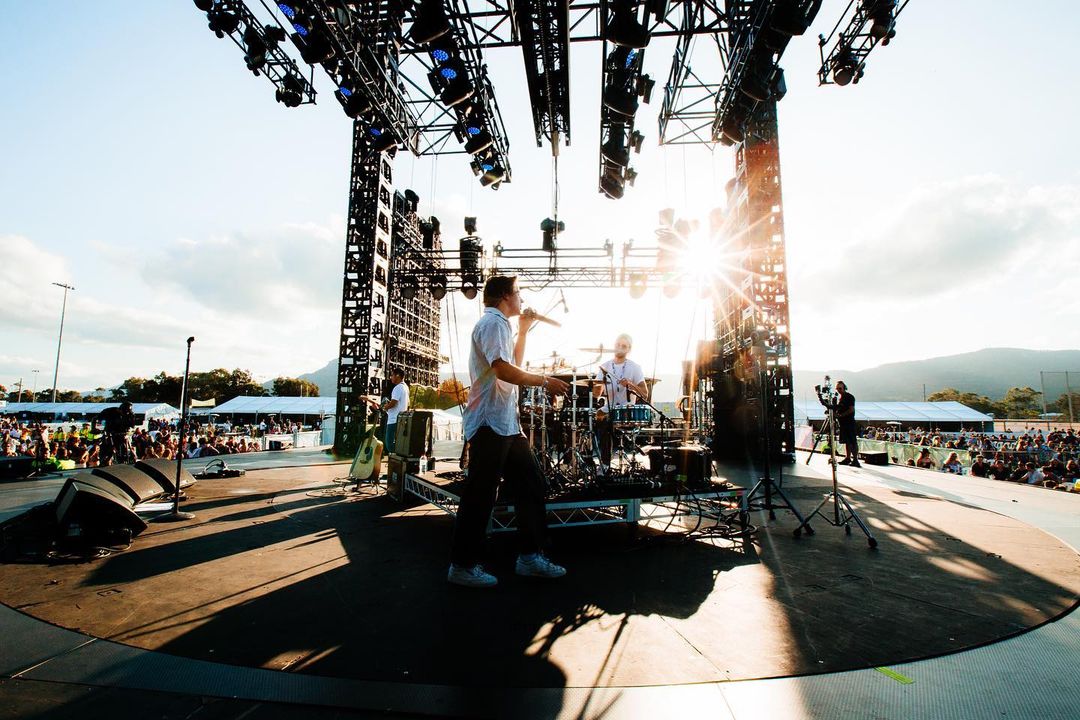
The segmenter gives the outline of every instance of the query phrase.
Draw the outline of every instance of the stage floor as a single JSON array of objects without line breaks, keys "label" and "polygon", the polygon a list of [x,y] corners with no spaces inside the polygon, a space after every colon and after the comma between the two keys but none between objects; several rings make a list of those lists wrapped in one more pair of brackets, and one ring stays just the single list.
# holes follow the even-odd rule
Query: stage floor
[{"label": "stage floor", "polygon": [[[1080,596],[1080,557],[1061,540],[1017,520],[955,501],[940,493],[895,490],[875,480],[886,468],[840,469],[852,502],[878,537],[879,548],[871,551],[856,527],[851,537],[817,519],[813,537],[792,538],[795,521],[787,511],[762,527],[751,543],[685,539],[677,522],[665,533],[654,527],[603,526],[554,530],[550,555],[570,570],[561,581],[537,581],[513,576],[514,536],[505,533],[488,541],[489,566],[500,578],[500,586],[486,591],[449,586],[444,580],[453,519],[430,505],[405,505],[385,496],[321,497],[348,465],[338,464],[250,471],[245,477],[197,483],[183,507],[198,517],[189,523],[153,525],[125,552],[82,564],[8,564],[0,581],[0,602],[38,619],[119,643],[195,659],[330,677],[470,687],[549,688],[673,685],[788,676],[881,666],[958,651],[1014,635],[1068,612]],[[784,487],[800,510],[810,510],[828,488],[827,466],[785,465]],[[731,470],[726,479],[745,485],[746,478]]]}]

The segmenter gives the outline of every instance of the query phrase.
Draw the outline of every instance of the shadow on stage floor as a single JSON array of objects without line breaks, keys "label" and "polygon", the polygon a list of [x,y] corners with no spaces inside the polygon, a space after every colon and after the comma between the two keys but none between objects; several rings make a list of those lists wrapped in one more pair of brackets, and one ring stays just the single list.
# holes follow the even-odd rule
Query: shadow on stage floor
[{"label": "shadow on stage floor", "polygon": [[[1014,520],[925,493],[895,491],[874,480],[874,470],[855,475],[848,497],[879,537],[880,548],[870,551],[860,533],[850,536],[819,521],[814,536],[793,539],[794,518],[787,512],[761,526],[752,544],[688,538],[681,523],[631,532],[624,525],[553,530],[550,554],[570,570],[559,582],[514,577],[515,538],[503,534],[488,540],[488,565],[500,578],[499,587],[481,592],[445,583],[452,519],[429,505],[405,507],[386,496],[319,497],[341,465],[251,472],[243,478],[198,483],[186,507],[199,515],[192,524],[153,526],[126,552],[82,565],[7,565],[0,586],[0,600],[26,613],[100,637],[186,657],[323,676],[475,688],[581,688],[679,684],[794,675],[886,665],[988,643],[1047,621],[1072,608],[1080,591],[1080,568],[1076,554],[1057,539]],[[799,508],[815,506],[827,486],[821,469],[797,468],[784,487]],[[531,715],[556,715],[562,704],[549,692]]]}]

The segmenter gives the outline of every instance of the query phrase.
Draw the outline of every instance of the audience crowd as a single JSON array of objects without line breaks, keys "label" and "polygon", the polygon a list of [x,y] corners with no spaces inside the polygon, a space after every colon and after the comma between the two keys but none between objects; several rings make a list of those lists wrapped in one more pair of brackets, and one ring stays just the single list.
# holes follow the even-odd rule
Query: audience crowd
[{"label": "audience crowd", "polygon": [[[44,423],[24,420],[0,414],[0,457],[34,457],[38,469],[50,469],[94,467],[112,464],[117,454],[104,430],[95,423]],[[298,423],[263,421],[258,424],[233,425],[229,422],[205,425],[191,421],[182,438],[178,430],[178,421],[161,421],[152,419],[131,431],[128,437],[131,450],[136,459],[176,459],[178,452],[182,452],[184,458],[204,458],[263,450],[260,438],[266,434],[293,433],[300,429]]]},{"label": "audience crowd", "polygon": [[[861,438],[920,446],[918,458],[906,461],[908,465],[957,474],[969,473],[974,476],[1023,483],[1067,491],[1080,491],[1080,436],[1073,429],[1044,432],[1039,429],[1029,429],[1021,433],[1012,432],[988,433],[970,431],[948,432],[918,428],[907,430],[869,426],[863,429]],[[939,468],[931,453],[930,448],[953,450]],[[970,461],[966,468],[961,462],[959,452],[965,450]]]}]

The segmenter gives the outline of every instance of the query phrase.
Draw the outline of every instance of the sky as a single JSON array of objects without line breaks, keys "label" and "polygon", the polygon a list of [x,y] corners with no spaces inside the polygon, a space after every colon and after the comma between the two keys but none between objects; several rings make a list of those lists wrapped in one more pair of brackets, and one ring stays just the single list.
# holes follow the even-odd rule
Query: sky
[{"label": "sky", "polygon": [[[83,390],[114,386],[128,377],[182,372],[186,337],[193,335],[192,370],[244,367],[263,380],[317,370],[337,354],[351,128],[324,76],[316,75],[319,103],[289,110],[276,102],[270,81],[246,71],[239,48],[215,37],[192,2],[5,2],[6,41],[0,47],[0,78],[6,91],[0,116],[0,386],[51,387],[63,293],[54,281],[75,286],[68,298],[58,385]],[[912,0],[898,20],[896,39],[871,53],[860,85],[818,87],[816,34],[830,32],[847,1],[826,0],[810,33],[793,41],[782,59],[789,92],[780,105],[780,139],[791,311],[792,359],[797,370],[861,369],[882,364],[1002,346],[1041,349],[1080,348],[1080,299],[1075,280],[1080,261],[1080,140],[1073,128],[1080,111],[1075,76],[1079,52],[1072,36],[1080,9],[1067,0],[1041,0],[1029,15],[1004,2]],[[658,210],[673,206],[681,217],[702,218],[724,202],[724,185],[735,168],[731,150],[720,146],[658,146],[655,118],[670,59],[670,44],[656,39],[646,52],[645,70],[659,81],[654,102],[638,112],[646,146],[634,162],[640,178],[620,202],[598,194],[599,45],[578,43],[571,51],[571,143],[559,160],[561,247],[600,247],[605,240],[651,244]],[[397,154],[394,186],[418,192],[421,212],[441,218],[445,242],[454,245],[465,215],[475,215],[486,247],[539,248],[540,222],[551,214],[551,150],[536,147],[519,49],[486,54],[511,145],[512,181],[495,192],[478,185],[463,156],[419,157]],[[534,331],[525,357],[537,363],[555,353],[583,366],[596,357],[577,348],[611,344],[620,331],[635,337],[633,354],[650,375],[674,373],[707,328],[708,310],[691,292],[668,300],[657,289],[634,301],[625,289],[566,290],[568,313],[555,306],[555,291],[526,292],[526,303],[554,313],[564,326]],[[443,303],[443,350],[461,374],[478,304],[453,293]],[[711,65],[701,46],[695,68]]]}]

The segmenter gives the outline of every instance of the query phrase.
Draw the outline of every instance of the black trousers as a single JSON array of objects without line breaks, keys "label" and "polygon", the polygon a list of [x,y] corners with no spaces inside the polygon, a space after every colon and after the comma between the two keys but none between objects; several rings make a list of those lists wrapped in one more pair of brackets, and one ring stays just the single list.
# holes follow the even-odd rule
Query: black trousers
[{"label": "black trousers", "polygon": [[839,429],[839,441],[845,445],[849,453],[854,457],[858,457],[858,444],[855,424],[848,425],[844,424],[840,424]]},{"label": "black trousers", "polygon": [[612,421],[609,414],[604,420],[594,420],[594,428],[599,445],[601,459],[604,464],[610,464],[612,455],[614,430]]},{"label": "black trousers", "polygon": [[518,530],[519,552],[525,554],[539,552],[543,547],[546,536],[545,486],[541,472],[524,435],[506,436],[498,435],[490,427],[481,427],[469,441],[468,476],[458,509],[451,551],[451,562],[461,567],[471,567],[479,562],[490,516],[494,507],[499,480],[503,479],[511,490]]}]

